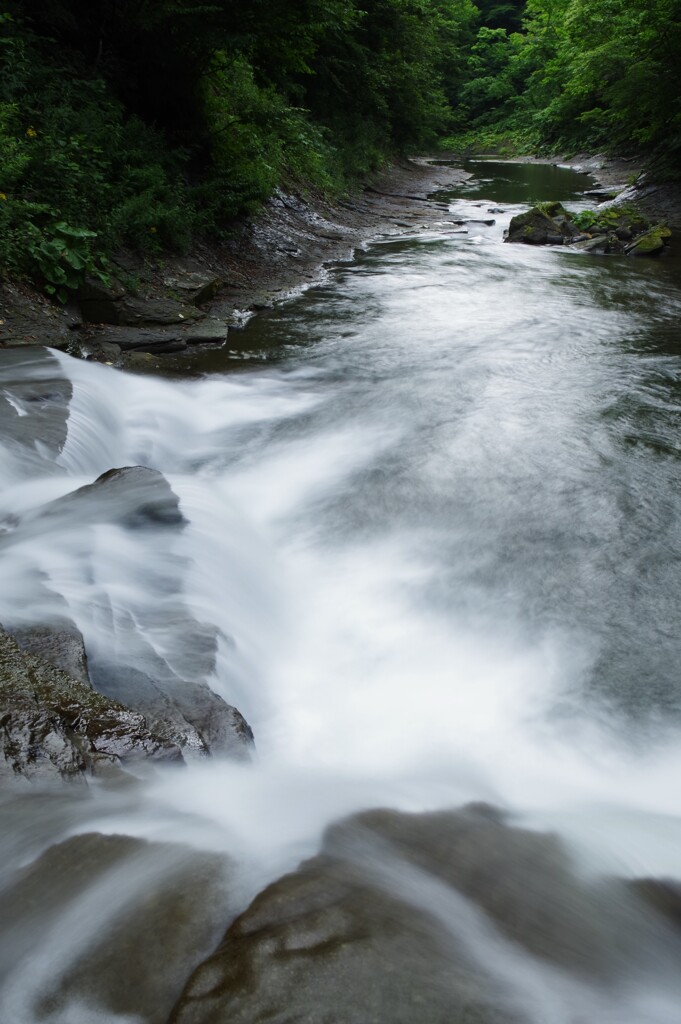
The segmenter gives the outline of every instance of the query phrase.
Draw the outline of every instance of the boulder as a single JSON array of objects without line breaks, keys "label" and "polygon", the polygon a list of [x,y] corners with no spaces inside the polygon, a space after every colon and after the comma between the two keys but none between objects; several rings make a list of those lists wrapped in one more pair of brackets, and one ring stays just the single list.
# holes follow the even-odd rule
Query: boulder
[{"label": "boulder", "polygon": [[575,242],[573,247],[578,250],[591,253],[606,253],[610,251],[611,245],[610,238],[606,235],[595,235],[597,236],[584,240]]},{"label": "boulder", "polygon": [[320,855],[268,887],[229,928],[217,950],[194,971],[170,1018],[170,1024],[281,1024],[284,1020],[318,1024],[518,1024],[540,1018],[539,993],[574,974],[577,986],[609,985],[619,970],[626,971],[635,953],[637,924],[647,919],[620,882],[587,883],[578,878],[562,845],[556,837],[509,826],[490,807],[474,806],[462,810],[414,815],[384,810],[360,814],[328,830]]},{"label": "boulder", "polygon": [[509,242],[536,245],[548,244],[551,236],[570,237],[575,233],[569,221],[569,216],[560,203],[547,203],[533,207],[528,211],[512,218],[505,241]]},{"label": "boulder", "polygon": [[636,209],[627,205],[604,204],[596,210],[586,211],[579,215],[580,227],[592,236],[605,234],[613,236],[621,241],[626,241],[647,231],[651,226],[647,219]]},{"label": "boulder", "polygon": [[226,857],[199,852],[178,844],[149,842],[127,836],[85,833],[50,847],[21,871],[3,891],[3,910],[0,922],[0,972],[6,980],[3,992],[9,991],[8,1005],[0,1005],[0,1018],[17,1020],[11,1009],[11,993],[19,990],[31,1002],[33,1020],[133,1020],[138,1024],[164,1024],[187,976],[216,943],[223,920],[232,913],[230,889],[231,866]]},{"label": "boulder", "polygon": [[168,736],[151,732],[142,715],[100,694],[35,655],[22,651],[14,639],[0,631],[0,779],[4,782],[25,782],[86,781],[88,776],[149,759],[159,762],[182,762],[181,752]]},{"label": "boulder", "polygon": [[672,233],[670,229],[663,225],[657,225],[637,238],[630,244],[625,249],[626,254],[634,257],[651,256],[658,256],[663,252],[669,243]]},{"label": "boulder", "polygon": [[202,682],[192,682],[170,676],[166,666],[159,663],[153,676],[128,664],[96,659],[92,665],[93,682],[98,691],[142,712],[150,727],[170,737],[186,755],[221,755],[237,760],[250,759],[253,748],[253,733],[240,712]]},{"label": "boulder", "polygon": [[203,683],[180,681],[171,691],[173,700],[185,719],[197,732],[206,753],[224,756],[238,760],[249,760],[254,746],[253,732],[241,713]]},{"label": "boulder", "polygon": [[6,538],[7,543],[26,540],[29,536],[47,531],[56,532],[62,529],[72,530],[99,523],[113,523],[132,529],[178,529],[187,523],[179,508],[178,499],[163,475],[157,471],[143,466],[133,466],[112,469],[100,475],[95,481],[26,513],[18,521],[14,529]]},{"label": "boulder", "polygon": [[681,881],[670,879],[643,878],[633,880],[630,886],[639,897],[669,920],[677,929],[681,929]]},{"label": "boulder", "polygon": [[539,205],[512,219],[505,241],[537,245],[552,244],[569,244],[581,251],[591,253],[626,254],[635,256],[658,255],[663,252],[671,236],[671,231],[662,224],[653,228],[635,208],[609,205],[596,211],[585,211],[574,217],[558,203],[547,203]]}]

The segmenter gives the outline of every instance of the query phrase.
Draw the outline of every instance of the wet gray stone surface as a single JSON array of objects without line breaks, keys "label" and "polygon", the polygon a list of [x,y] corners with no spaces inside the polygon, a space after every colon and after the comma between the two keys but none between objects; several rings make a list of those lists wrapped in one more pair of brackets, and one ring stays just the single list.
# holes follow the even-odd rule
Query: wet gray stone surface
[{"label": "wet gray stone surface", "polygon": [[167,736],[152,733],[142,715],[100,694],[35,655],[22,651],[14,639],[0,631],[0,782],[50,784],[63,781],[83,782],[93,775],[146,760],[182,763],[180,748]]},{"label": "wet gray stone surface", "polygon": [[[556,837],[508,826],[490,807],[474,806],[461,811],[414,815],[379,810],[355,816],[328,830],[321,854],[267,888],[230,927],[217,951],[194,972],[171,1018],[172,1024],[271,1024],[292,1021],[314,1024],[495,1024],[529,1020],[532,995],[523,979],[528,964],[550,986],[566,968],[592,983],[606,983],[632,954],[634,924],[641,934],[651,925],[644,910],[627,902],[620,882],[591,884],[581,881]],[[496,956],[507,964],[507,974],[497,974]],[[514,961],[521,974],[514,981]]]},{"label": "wet gray stone surface", "polygon": [[[0,926],[0,977],[5,978],[4,994],[11,997],[13,984],[20,989],[24,986],[34,1019],[80,1020],[85,1008],[90,1006],[91,1020],[130,1014],[142,1024],[164,1024],[186,976],[215,943],[222,922],[230,912],[230,865],[226,858],[167,843],[151,843],[127,836],[85,833],[52,846],[20,872],[2,894],[3,910]],[[7,1003],[0,1007],[0,1015],[9,1009]]]}]

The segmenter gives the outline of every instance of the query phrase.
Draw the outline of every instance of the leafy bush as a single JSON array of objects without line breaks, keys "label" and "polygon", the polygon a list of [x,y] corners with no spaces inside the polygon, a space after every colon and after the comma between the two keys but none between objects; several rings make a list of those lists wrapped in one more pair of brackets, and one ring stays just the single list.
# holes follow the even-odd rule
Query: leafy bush
[{"label": "leafy bush", "polygon": [[91,241],[97,237],[96,233],[83,228],[74,228],[63,222],[57,222],[42,230],[30,221],[27,226],[27,252],[44,284],[47,294],[56,296],[61,302],[66,302],[70,292],[76,291],[88,275],[96,276],[108,284],[108,279],[100,259],[93,257],[90,246]]}]

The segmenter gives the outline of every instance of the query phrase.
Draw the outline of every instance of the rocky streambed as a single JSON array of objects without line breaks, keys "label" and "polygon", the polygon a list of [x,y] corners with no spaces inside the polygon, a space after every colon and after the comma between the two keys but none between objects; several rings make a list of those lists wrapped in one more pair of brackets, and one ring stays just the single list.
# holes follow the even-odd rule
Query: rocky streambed
[{"label": "rocky streambed", "polygon": [[[15,622],[5,620],[0,637],[0,769],[3,782],[85,781],[89,777],[148,759],[183,762],[184,757],[211,754],[248,758],[253,739],[251,730],[239,712],[211,690],[203,680],[213,671],[217,642],[215,628],[196,622],[184,604],[177,580],[167,576],[158,581],[159,600],[163,601],[163,630],[172,629],[176,658],[171,667],[169,655],[161,658],[143,640],[132,617],[119,616],[111,606],[98,609],[114,623],[123,651],[87,650],[82,635],[69,616],[63,597],[37,577],[31,588],[44,609],[38,624],[30,610],[17,601]],[[155,542],[185,525],[176,497],[160,472],[139,466],[110,470],[92,483],[6,522],[0,538],[0,556],[37,538],[56,545],[67,543],[69,535],[91,531],[101,524],[136,533],[153,530]]]}]

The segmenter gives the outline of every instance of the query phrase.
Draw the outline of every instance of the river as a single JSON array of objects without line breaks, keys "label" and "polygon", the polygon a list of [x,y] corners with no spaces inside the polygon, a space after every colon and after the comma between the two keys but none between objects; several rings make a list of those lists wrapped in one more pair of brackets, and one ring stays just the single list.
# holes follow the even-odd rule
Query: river
[{"label": "river", "polygon": [[[558,833],[586,875],[681,877],[681,648],[681,523],[678,516],[681,389],[681,281],[677,259],[642,261],[502,243],[510,217],[533,201],[555,199],[585,209],[590,180],[568,169],[477,161],[467,166],[473,177],[451,194],[445,220],[494,220],[377,239],[303,296],[254,317],[223,352],[207,353],[192,380],[139,377],[56,353],[57,372],[73,384],[66,442],[55,458],[43,447],[29,465],[5,451],[0,511],[4,519],[71,491],[114,466],[144,464],[165,473],[189,523],[170,551],[144,536],[121,539],[114,531],[36,538],[4,553],[0,617],[41,612],[27,582],[36,573],[64,598],[88,645],[113,644],[92,606],[98,593],[130,611],[161,655],[165,639],[150,609],[159,607],[158,577],[172,571],[195,617],[213,623],[224,636],[213,686],[244,713],[255,733],[257,753],[251,766],[210,759],[91,792],[4,797],[0,808],[2,883],[53,843],[91,831],[183,844],[232,857],[238,866],[238,911],[261,889],[317,850],[324,827],[344,815],[376,806],[424,812],[482,801],[508,812],[519,826]],[[66,970],[73,902],[58,919],[30,921],[31,953],[18,962],[6,940],[0,1020],[12,1024],[133,1021],[99,1007],[50,1009],[44,1000]],[[624,987],[573,1017],[574,993],[554,990],[551,1012],[526,1019],[594,1024],[678,1024],[681,1020],[679,972],[642,968],[635,999]],[[90,910],[100,930],[119,904],[121,882]]]}]

